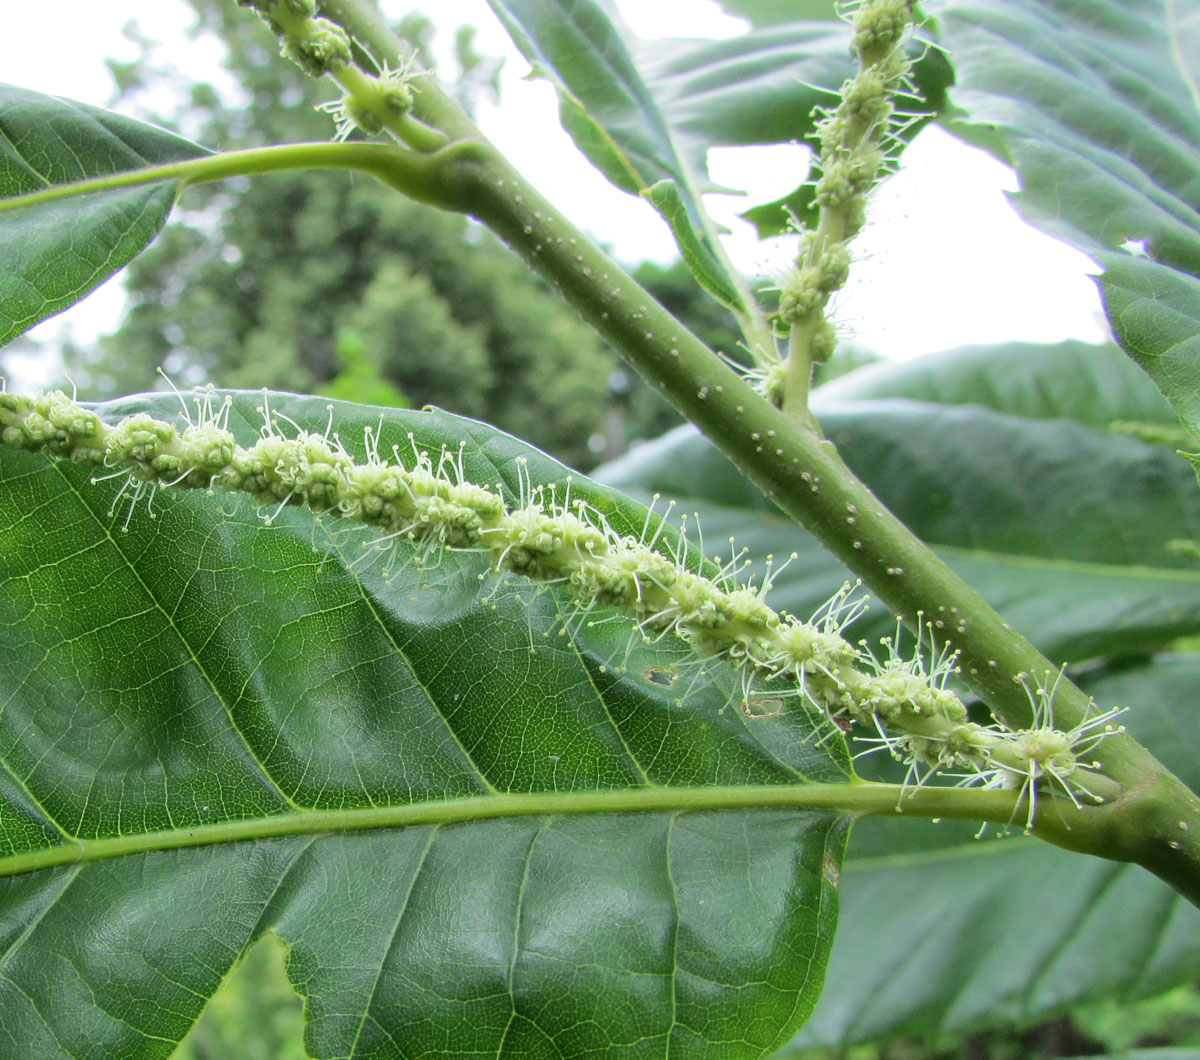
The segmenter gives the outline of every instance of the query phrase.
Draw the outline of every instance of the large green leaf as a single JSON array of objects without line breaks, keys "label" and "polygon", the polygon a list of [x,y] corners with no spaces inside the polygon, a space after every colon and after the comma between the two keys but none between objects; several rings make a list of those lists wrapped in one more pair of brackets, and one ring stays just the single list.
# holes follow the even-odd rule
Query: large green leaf
[{"label": "large green leaf", "polygon": [[[133,187],[112,189],[74,198],[4,210],[0,202],[0,234],[6,251],[0,271],[0,345],[79,300],[136,256],[161,229],[180,189],[180,181],[161,181]],[[95,107],[0,84],[0,199],[38,191],[46,187],[207,155],[207,150],[164,130]]]},{"label": "large green leaf", "polygon": [[812,20],[836,20],[839,16],[839,4],[834,0],[718,0],[719,5],[729,14],[747,18],[754,25],[769,25],[801,19]]},{"label": "large green leaf", "polygon": [[1031,222],[1087,252],[1105,268],[1100,283],[1110,320],[1121,344],[1154,379],[1190,429],[1200,428],[1200,211],[1196,192],[1200,171],[1200,124],[1192,52],[1180,6],[1172,0],[1127,0],[1121,3],[1069,0],[941,0],[935,6],[958,77],[954,100],[977,122],[994,126],[1022,182],[1016,205]]},{"label": "large green leaf", "polygon": [[[1178,533],[1195,539],[1200,512],[1189,470],[1174,452],[1105,429],[1115,421],[1161,417],[1163,404],[1136,382],[1141,373],[1114,348],[1067,344],[1039,349],[1022,345],[955,351],[906,366],[870,366],[815,392],[818,416],[856,471],[937,545],[938,550],[1013,623],[1055,659],[1126,658],[1083,673],[1100,704],[1132,706],[1128,727],[1187,781],[1199,785],[1194,698],[1200,660],[1193,656],[1127,660],[1128,655],[1200,628],[1198,571],[1165,546]],[[1084,999],[1144,996],[1200,974],[1200,915],[1141,869],[1068,856],[1022,838],[975,840],[972,826],[865,821],[856,826],[843,872],[842,919],[823,998],[795,1044],[842,1044],[907,1032],[926,1033],[1040,1019]],[[754,495],[720,455],[684,429],[597,473],[607,482],[676,498],[684,510],[700,510],[706,538],[724,542],[731,533],[753,555],[798,556],[776,579],[773,603],[805,615],[848,575],[808,536]],[[889,619],[877,611],[856,626],[855,636],[888,633]],[[869,775],[877,768],[875,755],[857,763]]]},{"label": "large green leaf", "polygon": [[[1200,912],[1138,867],[1077,858],[1024,838],[972,839],[972,828],[913,822],[908,830],[869,820],[856,827],[843,876],[842,920],[826,987],[816,1013],[795,1041],[795,1046],[858,1042],[899,1034],[959,1033],[978,1027],[1032,1024],[1088,1000],[1145,998],[1200,975]],[[1132,666],[1083,676],[1082,683],[1102,706],[1132,706],[1123,720],[1131,732],[1193,787],[1200,786],[1200,764],[1195,755],[1195,689],[1200,678],[1200,655],[1146,659]],[[864,1006],[863,965],[869,969]]]},{"label": "large green leaf", "polygon": [[[245,500],[194,493],[110,512],[118,483],[90,485],[81,467],[10,451],[0,454],[0,667],[0,1057],[167,1057],[247,944],[271,930],[290,948],[289,977],[306,1000],[308,1050],[314,1057],[495,1056],[756,1057],[793,1032],[816,1000],[836,918],[835,882],[847,820],[839,814],[772,809],[698,809],[694,799],[717,786],[779,787],[847,777],[845,749],[815,744],[805,712],[753,721],[729,704],[734,685],[722,666],[697,667],[677,645],[647,645],[616,620],[563,635],[565,597],[513,576],[495,577],[474,552],[416,556],[407,544],[378,553],[366,528],[340,528],[289,508],[267,526]],[[383,449],[459,447],[466,476],[520,495],[522,480],[562,482],[563,467],[494,429],[442,413],[384,410],[335,403],[336,428],[352,450],[368,425],[381,424]],[[577,478],[572,491],[634,534],[647,525],[643,508]],[[324,430],[328,401],[271,395],[275,414]],[[262,394],[236,394],[231,425],[246,443],[255,431]],[[106,419],[145,409],[167,418],[174,399],[154,395],[104,407]],[[611,793],[619,807],[569,814],[572,799]],[[638,802],[678,792],[685,803],[669,812]],[[536,800],[512,817],[501,812],[514,795]]]},{"label": "large green leaf", "polygon": [[1170,425],[1178,419],[1151,380],[1112,345],[1101,346],[1070,340],[1053,345],[1013,342],[998,348],[994,345],[971,346],[904,361],[883,361],[842,376],[819,388],[814,398],[819,406],[839,401],[903,398],[949,405],[973,405],[1035,419],[1065,419],[1106,429],[1118,424]]}]

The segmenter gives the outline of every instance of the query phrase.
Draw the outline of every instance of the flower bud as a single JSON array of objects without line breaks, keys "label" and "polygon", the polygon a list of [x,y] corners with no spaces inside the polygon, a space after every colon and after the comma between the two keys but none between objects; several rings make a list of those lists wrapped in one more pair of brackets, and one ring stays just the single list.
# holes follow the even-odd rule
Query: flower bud
[{"label": "flower bud", "polygon": [[283,34],[282,53],[297,64],[310,76],[317,77],[343,70],[351,63],[350,41],[340,26],[324,18],[313,18],[310,22],[305,33],[287,33]]}]

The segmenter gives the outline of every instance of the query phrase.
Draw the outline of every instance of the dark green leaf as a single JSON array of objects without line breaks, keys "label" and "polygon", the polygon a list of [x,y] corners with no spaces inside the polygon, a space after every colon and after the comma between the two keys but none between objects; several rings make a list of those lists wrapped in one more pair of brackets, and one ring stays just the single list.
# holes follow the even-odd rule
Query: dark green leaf
[{"label": "dark green leaf", "polygon": [[954,99],[975,121],[995,126],[1022,181],[1016,204],[1031,222],[1088,253],[1106,269],[1099,281],[1110,319],[1120,343],[1148,372],[1192,431],[1200,427],[1200,354],[1200,211],[1197,207],[1196,175],[1200,170],[1200,118],[1183,26],[1171,18],[1172,4],[1159,0],[1080,4],[1066,0],[1022,0],[1001,4],[977,0],[948,0],[936,6],[958,76]]},{"label": "dark green leaf", "polygon": [[[494,577],[476,553],[417,554],[405,543],[376,548],[369,531],[287,508],[268,526],[244,499],[193,494],[156,499],[109,513],[119,482],[91,486],[82,467],[11,452],[0,453],[0,654],[5,690],[0,721],[0,1057],[167,1057],[245,946],[272,930],[290,947],[289,977],[307,1002],[307,1047],[314,1057],[490,1054],[511,1057],[608,1053],[629,1057],[756,1057],[795,1030],[815,1000],[836,917],[833,886],[847,822],[839,814],[761,810],[556,814],[562,799],[581,792],[651,792],[680,786],[781,785],[846,778],[845,749],[814,746],[812,721],[801,713],[752,721],[730,705],[732,675],[669,644],[646,645],[620,620],[562,633],[571,601],[514,576]],[[507,435],[455,416],[333,404],[334,423],[352,450],[367,427],[382,422],[382,449],[459,447],[467,477],[518,495],[523,457],[533,482],[562,482],[566,469]],[[541,815],[451,821],[451,800],[540,793]],[[576,477],[571,495],[590,502],[620,529],[641,533],[647,515],[635,504]],[[327,401],[270,395],[273,412],[317,431],[326,428]],[[231,423],[244,442],[254,435],[263,394],[237,393]],[[144,409],[169,417],[174,398],[153,395],[104,407],[106,418]],[[103,843],[120,835],[126,845],[105,859],[74,863],[77,839]],[[382,828],[387,813],[424,811],[429,823]],[[65,863],[30,872],[43,851],[59,849]]]},{"label": "dark green leaf", "polygon": [[899,842],[912,841],[913,850],[872,851],[870,840],[879,826],[857,829],[843,875],[842,921],[822,1003],[794,1045],[850,1043],[903,1034],[959,1033],[980,1027],[1030,1024],[1060,1013],[1073,1004],[1107,998],[1130,1000],[1152,995],[1200,974],[1200,912],[1139,867],[1086,859],[1024,839],[971,838],[970,830],[947,834],[943,849],[922,848],[914,832],[925,827],[915,822],[910,832],[887,821]]},{"label": "dark green leaf", "polygon": [[[848,1043],[901,1034],[959,1033],[978,1027],[1032,1024],[1088,1000],[1146,998],[1200,974],[1200,912],[1141,869],[1077,857],[1024,839],[972,839],[973,828],[912,822],[908,829],[878,820],[856,826],[843,878],[842,919],[825,992],[816,1012],[794,1045]],[[1102,707],[1130,706],[1122,720],[1133,734],[1191,786],[1200,785],[1200,762],[1194,753],[1195,689],[1200,678],[1200,655],[1160,657],[1081,676],[1081,683]],[[863,983],[862,967],[870,968],[871,981]]]},{"label": "dark green leaf", "polygon": [[[0,345],[77,301],[135,257],[159,231],[174,203],[181,182],[163,181],[134,187],[114,189],[63,200],[0,211]],[[208,154],[203,148],[166,131],[101,109],[9,86],[0,86],[0,200],[53,186]]]}]

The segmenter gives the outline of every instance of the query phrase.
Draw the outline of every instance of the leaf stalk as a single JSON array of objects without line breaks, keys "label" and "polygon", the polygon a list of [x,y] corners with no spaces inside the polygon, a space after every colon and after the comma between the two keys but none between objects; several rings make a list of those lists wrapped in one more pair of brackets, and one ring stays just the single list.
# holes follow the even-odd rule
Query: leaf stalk
[{"label": "leaf stalk", "polygon": [[298,169],[353,169],[369,173],[415,200],[449,209],[456,208],[444,201],[440,193],[436,162],[427,157],[390,144],[317,142],[289,144],[209,154],[198,158],[114,173],[81,181],[53,185],[27,194],[0,199],[0,211],[14,210],[84,195],[157,182],[178,181],[182,186],[212,182],[235,177]]},{"label": "leaf stalk", "polygon": [[304,811],[135,834],[72,841],[0,857],[0,878],[66,865],[84,864],[133,854],[298,835],[315,835],[420,826],[434,826],[513,817],[648,813],[672,813],[766,809],[838,811],[857,816],[878,815],[957,818],[1007,823],[1020,809],[1012,792],[947,789],[902,790],[899,786],[861,783],[712,787],[649,787],[626,790],[485,795],[476,797],[349,809]]}]

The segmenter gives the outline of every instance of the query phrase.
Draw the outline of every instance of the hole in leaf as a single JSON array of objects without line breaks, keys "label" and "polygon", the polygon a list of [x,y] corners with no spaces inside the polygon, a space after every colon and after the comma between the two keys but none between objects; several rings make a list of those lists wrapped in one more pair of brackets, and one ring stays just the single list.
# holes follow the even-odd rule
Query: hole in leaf
[{"label": "hole in leaf", "polygon": [[782,714],[785,708],[785,702],[783,698],[776,696],[752,696],[747,699],[743,699],[740,704],[741,710],[746,717],[752,720],[773,717]]},{"label": "hole in leaf", "polygon": [[672,687],[678,679],[678,671],[674,666],[666,667],[652,666],[643,673],[644,678],[652,683],[666,687]]},{"label": "hole in leaf", "polygon": [[268,933],[250,948],[217,990],[198,1021],[173,1055],[173,1060],[215,1060],[235,1056],[241,1060],[308,1060],[303,1044],[302,1003],[287,978],[284,962],[287,947],[274,933]]}]

